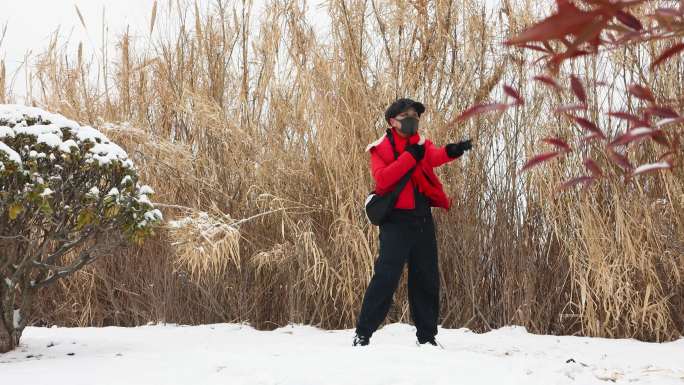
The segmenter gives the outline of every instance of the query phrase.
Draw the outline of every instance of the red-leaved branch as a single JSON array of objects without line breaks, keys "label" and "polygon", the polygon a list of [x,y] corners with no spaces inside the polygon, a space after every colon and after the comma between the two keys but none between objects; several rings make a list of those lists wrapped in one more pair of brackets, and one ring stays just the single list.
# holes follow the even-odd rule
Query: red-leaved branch
[{"label": "red-leaved branch", "polygon": [[[537,62],[545,62],[549,74],[534,76],[534,81],[560,95],[564,93],[571,94],[576,102],[556,107],[553,111],[566,117],[568,122],[576,126],[580,135],[576,145],[596,141],[605,154],[605,158],[629,178],[640,174],[673,168],[675,158],[681,155],[679,134],[675,129],[684,123],[684,118],[677,112],[683,105],[669,105],[665,102],[659,102],[658,98],[647,85],[638,84],[629,85],[627,92],[642,103],[633,111],[609,111],[605,116],[627,122],[627,130],[609,138],[598,124],[586,117],[589,103],[585,86],[578,76],[570,75],[567,88],[563,86],[558,76],[560,65],[566,60],[611,50],[629,45],[641,45],[653,41],[662,41],[668,46],[651,61],[650,70],[657,71],[668,61],[684,52],[684,0],[677,1],[672,8],[659,8],[638,18],[632,11],[647,4],[647,0],[612,1],[608,0],[556,0],[557,11],[506,41],[507,45],[542,53]],[[523,105],[524,99],[519,92],[509,85],[504,85],[503,92],[514,101],[510,103],[485,103],[472,106],[456,118],[453,123],[457,123],[484,113],[503,111]],[[523,165],[521,172],[573,152],[574,148],[567,139],[556,137],[546,137],[541,141],[552,148],[548,151],[532,157]],[[628,159],[629,145],[644,140],[652,140],[663,150],[657,162],[633,166]],[[606,175],[596,160],[584,157],[583,165],[587,173],[560,184],[559,191],[578,185],[589,186]]]}]

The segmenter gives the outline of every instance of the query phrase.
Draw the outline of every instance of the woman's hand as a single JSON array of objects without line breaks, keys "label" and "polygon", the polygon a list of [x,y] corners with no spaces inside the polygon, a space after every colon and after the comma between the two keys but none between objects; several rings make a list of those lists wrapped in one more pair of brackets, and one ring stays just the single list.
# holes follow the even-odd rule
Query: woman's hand
[{"label": "woman's hand", "polygon": [[461,156],[466,151],[470,150],[472,147],[471,141],[469,138],[468,140],[457,142],[459,143],[450,143],[445,146],[447,153],[449,157],[454,158]]},{"label": "woman's hand", "polygon": [[414,158],[417,162],[424,158],[425,152],[425,145],[412,144],[407,146],[406,145],[405,151],[410,153]]}]

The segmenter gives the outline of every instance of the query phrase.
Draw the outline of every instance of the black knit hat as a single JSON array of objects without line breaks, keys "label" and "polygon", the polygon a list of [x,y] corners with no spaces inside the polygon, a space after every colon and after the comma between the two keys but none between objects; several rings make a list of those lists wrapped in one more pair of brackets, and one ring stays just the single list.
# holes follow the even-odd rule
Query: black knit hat
[{"label": "black knit hat", "polygon": [[385,114],[385,118],[388,124],[389,123],[389,119],[395,117],[409,108],[413,107],[419,116],[425,111],[425,106],[421,103],[408,98],[401,98],[396,100],[386,109]]}]

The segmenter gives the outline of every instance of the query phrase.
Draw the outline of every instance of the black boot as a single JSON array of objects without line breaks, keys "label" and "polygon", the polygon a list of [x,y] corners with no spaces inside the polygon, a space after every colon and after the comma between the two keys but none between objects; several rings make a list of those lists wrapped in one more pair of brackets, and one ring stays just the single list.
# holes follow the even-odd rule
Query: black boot
[{"label": "black boot", "polygon": [[422,339],[418,339],[416,342],[416,343],[418,346],[422,346],[427,344],[444,349],[443,345],[442,345],[436,341],[434,337],[423,340]]},{"label": "black boot", "polygon": [[354,336],[353,345],[354,346],[365,346],[369,344],[369,337],[357,334]]}]

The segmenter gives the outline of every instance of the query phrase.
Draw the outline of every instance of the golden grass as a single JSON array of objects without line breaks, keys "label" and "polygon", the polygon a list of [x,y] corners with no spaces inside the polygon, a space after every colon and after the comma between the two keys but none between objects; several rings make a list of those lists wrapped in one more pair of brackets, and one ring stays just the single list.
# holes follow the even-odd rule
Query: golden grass
[{"label": "golden grass", "polygon": [[[372,185],[365,146],[385,132],[384,109],[395,97],[410,96],[429,106],[421,125],[427,137],[441,145],[467,137],[475,138],[475,148],[468,155],[438,171],[455,204],[450,212],[436,211],[440,256],[443,327],[465,326],[479,331],[515,323],[537,332],[666,340],[680,336],[684,327],[683,180],[681,166],[672,172],[622,183],[617,174],[587,192],[574,191],[554,198],[552,191],[557,183],[581,172],[581,162],[563,161],[543,172],[535,171],[521,179],[516,172],[544,135],[568,135],[575,129],[570,122],[548,112],[560,100],[529,82],[529,53],[505,49],[499,42],[533,20],[536,11],[510,7],[486,17],[481,4],[475,0],[422,2],[356,1],[330,0],[327,8],[332,21],[330,41],[326,42],[309,26],[298,1],[272,1],[257,31],[248,31],[249,9],[220,3],[205,9],[186,3],[152,12],[150,32],[164,20],[179,26],[146,46],[144,38],[123,34],[118,43],[119,54],[105,64],[71,59],[71,48],[52,43],[35,66],[36,104],[101,128],[131,153],[145,182],[154,187],[167,220],[182,220],[183,226],[166,228],[144,246],[125,250],[88,268],[79,276],[46,293],[38,305],[38,321],[70,325],[139,324],[151,321],[190,323],[248,321],[263,329],[298,321],[328,328],[353,327],[377,252],[377,229],[367,223],[360,205]],[[456,125],[448,123],[470,104],[502,98],[501,83],[511,84],[529,96],[522,108]],[[638,74],[639,65],[616,56],[576,62],[589,79],[606,76],[608,67],[623,76]],[[670,75],[653,80],[660,95],[682,98],[681,77]],[[405,288],[402,282],[387,321],[409,321]],[[620,99],[620,90],[612,89],[610,97]],[[654,155],[647,148],[643,161]]]}]

